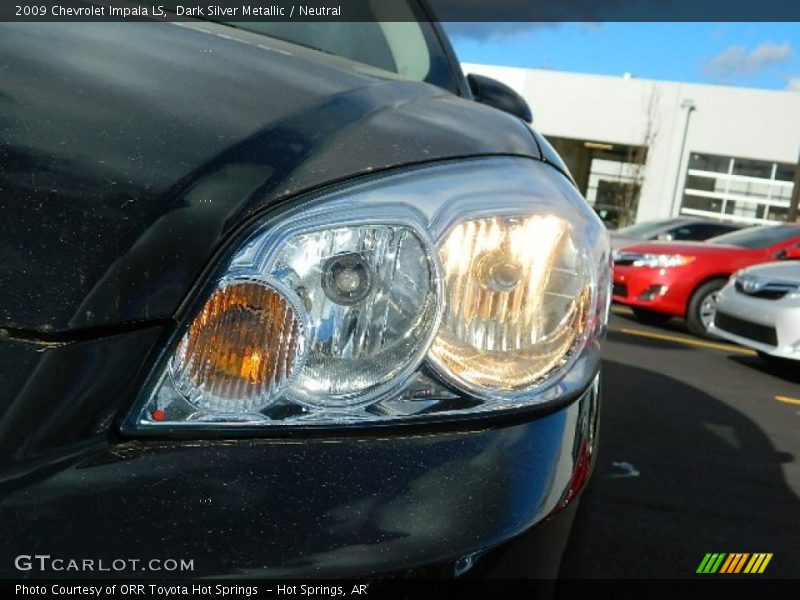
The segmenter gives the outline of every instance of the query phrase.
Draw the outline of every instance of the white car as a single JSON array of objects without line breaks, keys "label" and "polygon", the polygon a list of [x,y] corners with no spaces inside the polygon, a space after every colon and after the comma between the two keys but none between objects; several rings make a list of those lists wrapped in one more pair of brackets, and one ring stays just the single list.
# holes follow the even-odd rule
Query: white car
[{"label": "white car", "polygon": [[715,335],[756,350],[762,358],[800,361],[800,261],[784,261],[759,265],[739,271],[732,276],[725,287],[720,291],[714,323],[710,330]]}]

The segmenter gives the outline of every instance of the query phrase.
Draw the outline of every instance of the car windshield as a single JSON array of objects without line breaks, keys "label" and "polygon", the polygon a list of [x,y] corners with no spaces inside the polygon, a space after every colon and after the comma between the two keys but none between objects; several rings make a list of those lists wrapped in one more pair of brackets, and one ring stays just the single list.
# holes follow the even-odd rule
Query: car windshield
[{"label": "car windshield", "polygon": [[[386,10],[386,5],[377,0],[365,0],[360,7],[364,14],[364,20],[359,22],[305,22],[255,21],[229,22],[225,24],[338,56],[385,70],[411,80],[428,82],[458,94],[458,88],[453,70],[435,31],[429,22],[418,18],[419,7],[409,0],[392,3],[391,14],[383,14]],[[406,17],[398,21],[398,15]]]},{"label": "car windshield", "polygon": [[712,238],[709,243],[739,246],[744,248],[759,249],[765,248],[788,240],[794,237],[800,237],[800,226],[788,225],[781,226],[758,226],[726,234]]},{"label": "car windshield", "polygon": [[645,222],[619,229],[614,233],[621,236],[642,239],[646,239],[654,236],[668,228],[669,226],[674,225],[677,221],[651,221]]}]

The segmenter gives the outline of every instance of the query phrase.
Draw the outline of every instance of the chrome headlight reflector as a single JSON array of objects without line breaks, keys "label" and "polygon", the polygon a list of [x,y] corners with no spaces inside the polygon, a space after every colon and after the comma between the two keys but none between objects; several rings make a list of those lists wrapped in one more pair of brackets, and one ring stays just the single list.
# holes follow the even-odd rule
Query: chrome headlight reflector
[{"label": "chrome headlight reflector", "polygon": [[424,356],[438,320],[439,303],[436,297],[438,270],[431,245],[424,234],[407,225],[385,224],[336,227],[297,235],[287,239],[266,267],[273,275],[281,274],[301,294],[306,305],[309,325],[306,335],[309,351],[305,365],[287,394],[299,402],[322,407],[360,405],[374,399],[406,371],[417,368]]},{"label": "chrome headlight reflector", "polygon": [[567,361],[576,343],[583,339],[595,281],[572,233],[569,221],[552,215],[516,216],[462,221],[449,232],[440,247],[440,254],[445,270],[445,306],[442,324],[430,354],[432,360],[442,373],[473,394],[483,397],[522,392],[545,380],[548,375]]},{"label": "chrome headlight reflector", "polygon": [[246,237],[224,265],[153,374],[147,392],[123,425],[125,432],[162,431],[164,427],[256,427],[280,425],[339,425],[435,416],[449,417],[549,403],[568,389],[588,386],[596,375],[597,345],[608,313],[609,251],[606,229],[563,176],[547,165],[523,158],[495,158],[423,168],[342,189],[274,213]]}]

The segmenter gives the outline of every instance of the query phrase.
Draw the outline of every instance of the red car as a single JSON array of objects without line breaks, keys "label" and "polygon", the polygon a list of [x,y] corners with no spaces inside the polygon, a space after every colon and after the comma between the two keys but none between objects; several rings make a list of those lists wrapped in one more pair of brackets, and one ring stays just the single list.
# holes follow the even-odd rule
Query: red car
[{"label": "red car", "polygon": [[637,317],[644,322],[655,324],[663,323],[673,317],[685,318],[689,330],[698,336],[709,337],[708,328],[713,321],[716,310],[717,295],[731,274],[738,270],[755,264],[777,260],[800,258],[800,225],[785,225],[755,227],[713,238],[703,243],[681,242],[648,242],[628,246],[615,253],[613,285],[613,301],[630,306]]}]

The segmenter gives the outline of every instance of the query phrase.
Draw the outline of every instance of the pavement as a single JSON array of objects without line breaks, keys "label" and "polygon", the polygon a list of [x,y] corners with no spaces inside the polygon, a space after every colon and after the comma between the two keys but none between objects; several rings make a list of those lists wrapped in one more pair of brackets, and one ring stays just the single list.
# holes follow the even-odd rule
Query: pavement
[{"label": "pavement", "polygon": [[800,578],[800,368],[779,372],[764,365],[755,353],[741,347],[693,338],[677,318],[660,329],[639,324],[627,309],[614,306],[604,351],[603,392],[599,448],[592,481],[582,498],[572,537],[562,564],[562,578],[692,578],[706,553],[774,553],[764,574],[750,577]]}]

